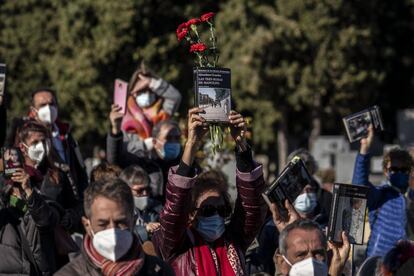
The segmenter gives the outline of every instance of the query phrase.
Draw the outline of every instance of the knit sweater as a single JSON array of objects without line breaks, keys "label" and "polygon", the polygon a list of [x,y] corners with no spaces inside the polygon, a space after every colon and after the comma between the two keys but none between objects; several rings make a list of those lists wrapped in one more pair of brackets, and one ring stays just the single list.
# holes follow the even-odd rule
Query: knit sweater
[{"label": "knit sweater", "polygon": [[371,229],[371,234],[369,238],[367,252],[367,257],[374,256],[383,256],[395,245],[398,240],[406,238],[406,226],[407,222],[406,207],[406,201],[405,197],[390,185],[388,181],[379,186],[375,186],[369,182],[370,166],[370,158],[369,154],[366,155],[358,154],[356,159],[352,184],[364,185],[370,188],[368,196],[367,206],[369,213],[369,222]]}]

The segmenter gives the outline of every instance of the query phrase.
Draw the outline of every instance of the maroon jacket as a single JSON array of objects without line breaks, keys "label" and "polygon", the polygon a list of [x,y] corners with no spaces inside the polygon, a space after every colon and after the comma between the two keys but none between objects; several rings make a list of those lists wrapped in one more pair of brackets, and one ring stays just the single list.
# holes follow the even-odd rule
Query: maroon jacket
[{"label": "maroon jacket", "polygon": [[[160,216],[161,227],[154,234],[153,241],[158,251],[159,255],[171,265],[177,275],[197,275],[196,266],[195,253],[193,249],[194,238],[191,232],[188,228],[188,220],[190,208],[191,190],[197,177],[184,177],[176,174],[177,167],[172,167],[169,173],[166,191],[166,202]],[[224,236],[226,241],[231,241],[236,248],[241,263],[244,267],[244,254],[250,244],[258,232],[263,222],[266,211],[266,205],[261,195],[265,187],[261,164],[249,173],[244,173],[237,171],[236,186],[237,184],[238,195],[230,224],[227,225]]]}]

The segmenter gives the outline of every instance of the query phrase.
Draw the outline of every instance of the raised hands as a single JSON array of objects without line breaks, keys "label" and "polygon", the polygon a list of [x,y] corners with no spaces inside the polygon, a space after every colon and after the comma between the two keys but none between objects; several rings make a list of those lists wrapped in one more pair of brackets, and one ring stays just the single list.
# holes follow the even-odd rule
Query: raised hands
[{"label": "raised hands", "polygon": [[116,104],[112,104],[111,109],[109,116],[111,124],[111,131],[113,135],[115,135],[119,134],[121,130],[121,126],[123,115],[120,111],[123,110],[121,109],[123,108]]},{"label": "raised hands", "polygon": [[201,142],[204,135],[208,132],[209,128],[205,120],[198,114],[205,111],[201,108],[196,107],[189,110],[188,115],[188,136],[187,140],[182,157],[182,161],[187,165],[191,166],[194,160],[195,154]]},{"label": "raised hands", "polygon": [[11,178],[11,179],[14,183],[18,183],[26,195],[26,197],[30,197],[30,196],[32,193],[32,189],[30,186],[30,180],[29,182],[30,177],[28,173],[22,168],[18,168],[13,174]]},{"label": "raised hands", "polygon": [[374,130],[372,125],[370,125],[368,129],[368,136],[365,138],[361,139],[360,144],[360,153],[365,155],[366,154],[368,153],[370,148],[373,141],[374,135]]},{"label": "raised hands", "polygon": [[288,200],[286,200],[285,203],[285,207],[287,210],[287,216],[282,216],[280,211],[276,204],[274,203],[268,204],[270,211],[271,211],[273,220],[275,225],[279,232],[279,233],[288,225],[301,218],[300,217],[299,215],[292,205],[290,204]]},{"label": "raised hands", "polygon": [[233,110],[230,113],[229,120],[230,118],[230,124],[231,134],[233,138],[237,144],[244,144],[245,142],[246,124],[245,120],[242,115],[237,112]]},{"label": "raised hands", "polygon": [[137,83],[135,85],[131,93],[132,94],[134,95],[149,89],[150,84],[151,82],[151,78],[143,75],[144,74],[139,74]]},{"label": "raised hands", "polygon": [[349,256],[350,249],[350,245],[349,240],[347,235],[343,230],[342,232],[342,243],[334,243],[330,241],[328,242],[328,246],[330,250],[332,250],[333,254],[330,265],[329,270],[329,275],[332,276],[339,276],[341,275],[347,260]]}]

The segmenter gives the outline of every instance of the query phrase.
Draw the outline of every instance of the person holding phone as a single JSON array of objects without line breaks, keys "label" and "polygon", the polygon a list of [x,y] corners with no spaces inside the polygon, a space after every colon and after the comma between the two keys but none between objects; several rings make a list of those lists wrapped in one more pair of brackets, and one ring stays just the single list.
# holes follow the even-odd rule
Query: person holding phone
[{"label": "person holding phone", "polygon": [[28,170],[24,168],[17,168],[10,179],[0,178],[0,255],[2,256],[0,260],[0,275],[52,275],[56,269],[56,262],[54,252],[54,245],[50,237],[53,237],[54,230],[59,220],[58,210],[53,205],[49,205],[44,198],[38,191],[32,187]]},{"label": "person holding phone", "polygon": [[188,137],[181,160],[179,165],[171,168],[169,173],[166,194],[166,202],[160,216],[160,228],[154,232],[152,240],[160,256],[171,264],[177,275],[244,275],[244,253],[257,233],[264,219],[266,205],[261,195],[265,187],[262,170],[262,166],[253,161],[251,150],[245,139],[246,125],[243,117],[236,112],[232,111],[229,117],[232,136],[236,143],[237,176],[236,180],[238,195],[233,212],[229,200],[229,196],[227,192],[227,185],[215,177],[200,177],[194,167],[195,154],[201,145],[203,136],[208,132],[208,125],[199,113],[204,111],[200,108],[189,109],[188,118]]}]

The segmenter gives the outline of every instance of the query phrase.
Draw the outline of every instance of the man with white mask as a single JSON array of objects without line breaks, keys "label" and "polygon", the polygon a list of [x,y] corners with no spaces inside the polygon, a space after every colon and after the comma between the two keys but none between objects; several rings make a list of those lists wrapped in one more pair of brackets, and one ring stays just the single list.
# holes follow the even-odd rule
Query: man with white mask
[{"label": "man with white mask", "polygon": [[51,89],[47,88],[42,88],[34,91],[32,94],[29,118],[33,119],[46,125],[50,130],[52,135],[51,144],[57,153],[60,162],[67,165],[72,179],[73,179],[77,186],[79,191],[79,195],[83,195],[83,190],[86,188],[88,181],[86,170],[77,141],[73,137],[70,131],[70,125],[59,120],[58,104],[55,92]]},{"label": "man with white mask", "polygon": [[111,179],[103,181],[91,183],[85,191],[84,207],[86,216],[81,218],[86,232],[83,242],[83,247],[82,254],[77,257],[54,275],[164,275],[172,275],[171,269],[166,264],[156,257],[146,255],[142,248],[138,237],[133,233],[134,217],[134,203],[132,194],[130,189],[126,183],[119,179]]},{"label": "man with white mask", "polygon": [[150,179],[147,172],[141,167],[137,165],[131,165],[122,171],[119,177],[128,184],[133,194],[136,220],[134,230],[140,237],[142,242],[148,241],[155,230],[159,228],[159,215],[162,208],[161,203],[152,197],[150,186]]},{"label": "man with white mask", "polygon": [[[337,244],[327,241],[325,235],[318,224],[313,221],[306,219],[301,219],[294,207],[286,200],[285,205],[287,212],[287,216],[281,216],[276,204],[273,203],[269,205],[273,220],[276,227],[280,233],[279,240],[279,246],[274,255],[274,260],[276,267],[277,275],[304,276],[324,276],[328,275],[333,276],[341,276],[349,254],[350,248],[349,240],[345,232],[342,232],[342,244]],[[328,264],[328,247],[332,252],[332,258]]]}]

